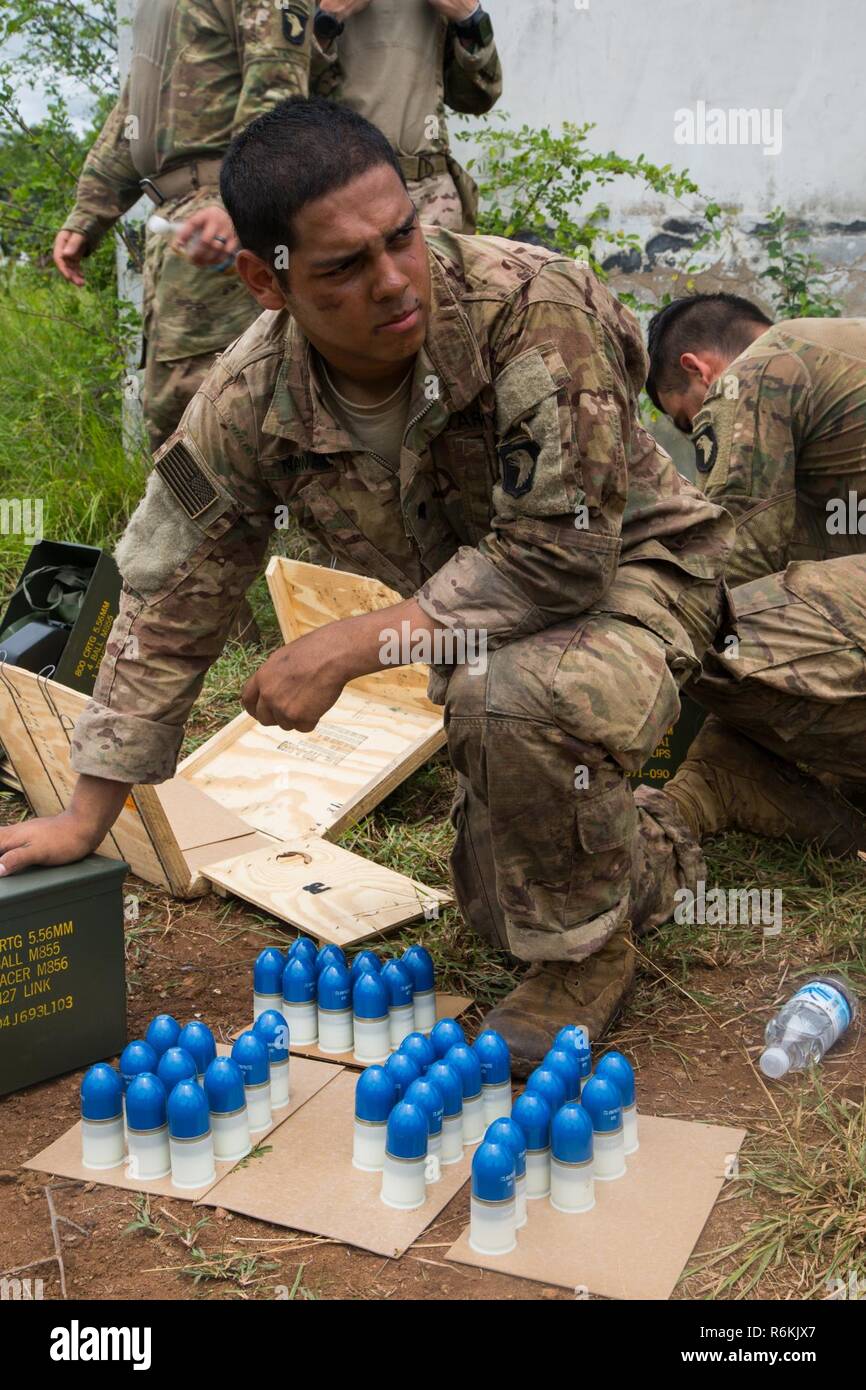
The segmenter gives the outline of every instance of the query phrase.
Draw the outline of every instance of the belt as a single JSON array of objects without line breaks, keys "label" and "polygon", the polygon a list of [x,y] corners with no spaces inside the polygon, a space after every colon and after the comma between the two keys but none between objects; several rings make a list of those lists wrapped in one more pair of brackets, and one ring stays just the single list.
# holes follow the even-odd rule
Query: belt
[{"label": "belt", "polygon": [[397,155],[398,161],[404,177],[408,181],[419,181],[448,171],[448,164],[445,154],[421,154],[414,156]]},{"label": "belt", "polygon": [[205,159],[191,162],[154,178],[144,178],[140,180],[140,187],[153,203],[158,206],[204,187],[213,186],[218,188],[222,159]]}]

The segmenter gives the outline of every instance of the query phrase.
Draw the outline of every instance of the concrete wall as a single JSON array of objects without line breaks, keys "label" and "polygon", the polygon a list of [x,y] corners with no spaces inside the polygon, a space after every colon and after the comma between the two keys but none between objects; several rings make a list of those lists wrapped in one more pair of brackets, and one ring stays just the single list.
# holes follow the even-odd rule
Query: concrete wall
[{"label": "concrete wall", "polygon": [[[866,9],[860,0],[637,0],[485,0],[495,23],[505,74],[505,91],[499,108],[508,112],[510,125],[559,126],[563,120],[597,122],[592,148],[635,156],[642,152],[655,163],[687,168],[704,193],[733,211],[739,235],[711,278],[748,285],[761,260],[753,229],[776,204],[807,223],[817,255],[840,272],[839,284],[847,312],[866,311],[866,281],[860,263],[866,255],[866,198],[863,191],[863,100],[866,87]],[[640,270],[652,273],[664,264],[666,253],[692,236],[686,211],[672,203],[664,205],[626,181],[608,186],[604,194],[620,224],[639,233],[645,249]],[[726,118],[730,109],[763,112],[764,143],[679,143],[676,132],[687,136],[685,110],[696,119],[695,140],[700,138],[700,102],[704,106],[704,136],[741,134]],[[724,130],[712,113],[714,108],[725,112]]]}]

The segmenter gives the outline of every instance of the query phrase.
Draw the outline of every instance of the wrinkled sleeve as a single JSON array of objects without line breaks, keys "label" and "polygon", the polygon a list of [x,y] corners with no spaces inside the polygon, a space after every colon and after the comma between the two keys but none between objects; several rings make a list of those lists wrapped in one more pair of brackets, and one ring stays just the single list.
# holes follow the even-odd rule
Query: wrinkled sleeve
[{"label": "wrinkled sleeve", "polygon": [[92,698],[75,726],[71,762],[77,772],[130,783],[157,783],[173,776],[186,720],[209,668],[218,656],[246,590],[262,570],[274,516],[272,495],[259,478],[254,456],[238,442],[239,433],[223,415],[218,393],[208,386],[222,371],[218,365],[188,407],[177,431],[157,453],[147,489],[120,542],[116,555],[123,582],[120,612],[112,630]]},{"label": "wrinkled sleeve", "polygon": [[736,523],[736,542],[727,566],[726,579],[731,588],[785,568],[788,548],[794,536],[796,508],[796,460],[811,414],[811,387],[807,368],[793,353],[779,352],[769,357],[746,357],[736,361],[714,384],[694,422],[692,435],[699,484],[713,501],[725,507]]},{"label": "wrinkled sleeve", "polygon": [[495,394],[498,479],[492,490],[492,529],[477,547],[462,546],[420,589],[416,599],[429,616],[445,627],[486,629],[489,643],[509,641],[583,612],[603,595],[616,574],[623,511],[628,489],[628,456],[635,423],[634,403],[621,343],[593,314],[573,303],[544,301],[514,313],[494,351],[493,384]]},{"label": "wrinkled sleeve", "polygon": [[444,97],[446,104],[455,111],[478,115],[484,114],[492,108],[502,94],[502,68],[495,41],[475,50],[467,49],[453,30],[448,35],[445,54],[444,83]]},{"label": "wrinkled sleeve", "polygon": [[307,0],[287,0],[282,6],[257,0],[242,0],[238,7],[238,24],[241,44],[242,88],[232,125],[236,134],[255,118],[292,95],[306,96],[308,92],[313,5]]},{"label": "wrinkled sleeve", "polygon": [[130,147],[130,134],[135,130],[130,121],[127,83],[88,155],[77,185],[75,205],[63,223],[64,229],[78,232],[87,238],[88,248],[92,252],[119,219],[140,198],[141,190]]}]

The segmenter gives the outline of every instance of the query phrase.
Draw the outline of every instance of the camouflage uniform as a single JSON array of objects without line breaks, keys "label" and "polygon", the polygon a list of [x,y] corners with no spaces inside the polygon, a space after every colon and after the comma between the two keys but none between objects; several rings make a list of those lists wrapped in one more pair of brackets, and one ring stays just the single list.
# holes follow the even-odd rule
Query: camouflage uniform
[{"label": "camouflage uniform", "polygon": [[475,231],[478,198],[476,184],[450,153],[445,108],[480,116],[491,109],[502,93],[502,72],[495,41],[475,50],[467,49],[442,15],[425,0],[375,0],[364,10],[348,18],[344,32],[325,51],[313,40],[310,81],[311,92],[348,105],[381,129],[398,153],[410,196],[424,222],[467,233]]},{"label": "camouflage uniform", "polygon": [[[63,227],[85,235],[91,253],[117,221],[142,195],[142,178],[160,183],[169,174],[176,178],[158,210],[168,220],[182,220],[201,207],[219,204],[218,164],[233,135],[263,111],[293,94],[307,94],[310,41],[310,0],[280,8],[262,0],[139,0],[133,26],[133,55],[130,73],[118,101],[87,158],[78,185],[76,202]],[[144,319],[146,366],[143,405],[154,449],[169,435],[213,362],[215,356],[254,321],[259,309],[236,275],[193,266],[188,259],[169,250],[165,238],[148,235],[145,256]]]},{"label": "camouflage uniform", "polygon": [[[732,610],[689,693],[716,716],[697,737],[685,764],[662,792],[641,788],[637,801],[652,815],[671,798],[686,815],[691,835],[679,828],[678,846],[718,826],[704,773],[697,770],[709,745],[718,760],[723,733],[719,720],[786,762],[866,784],[866,526],[837,532],[834,503],[866,497],[866,319],[810,319],[781,322],[760,336],[711,386],[693,426],[697,465],[709,497],[725,506],[737,522],[737,541],[727,568]],[[757,754],[737,794],[745,803],[735,809],[739,820],[759,828],[765,812],[762,766],[772,782],[776,770]],[[645,837],[653,841],[659,862],[672,835],[644,822]],[[815,784],[815,831],[819,830],[819,787]],[[737,643],[726,650],[725,635],[736,635]]]},{"label": "camouflage uniform", "polygon": [[466,665],[432,672],[430,698],[445,704],[449,750],[460,779],[453,867],[460,906],[471,925],[524,960],[578,962],[627,929],[631,844],[637,820],[626,772],[640,766],[678,709],[678,686],[693,673],[718,624],[722,569],[733,535],[729,518],[688,483],[638,422],[635,407],[647,365],[635,320],[585,268],[545,250],[487,237],[465,237],[440,230],[428,237],[433,296],[427,337],[415,363],[412,400],[399,471],[360,451],[322,408],[310,345],[287,313],[267,312],[217,363],[158,458],[146,493],[117,552],[126,587],[93,699],[75,729],[73,762],[78,771],[130,782],[157,782],[172,775],[187,714],[244,590],[261,569],[278,504],[346,567],[388,583],[448,629],[486,631],[490,654],[486,674],[470,675]]}]

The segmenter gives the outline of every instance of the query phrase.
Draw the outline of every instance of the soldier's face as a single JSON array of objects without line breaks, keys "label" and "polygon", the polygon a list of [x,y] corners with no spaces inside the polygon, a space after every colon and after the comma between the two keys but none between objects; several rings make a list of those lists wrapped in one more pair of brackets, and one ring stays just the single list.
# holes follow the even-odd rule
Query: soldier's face
[{"label": "soldier's face", "polygon": [[415,356],[424,340],[429,315],[431,290],[427,249],[413,205],[396,172],[384,164],[366,172],[342,188],[305,206],[294,221],[295,246],[290,255],[286,302],[294,317],[318,351],[336,367],[363,380],[375,379]]}]

